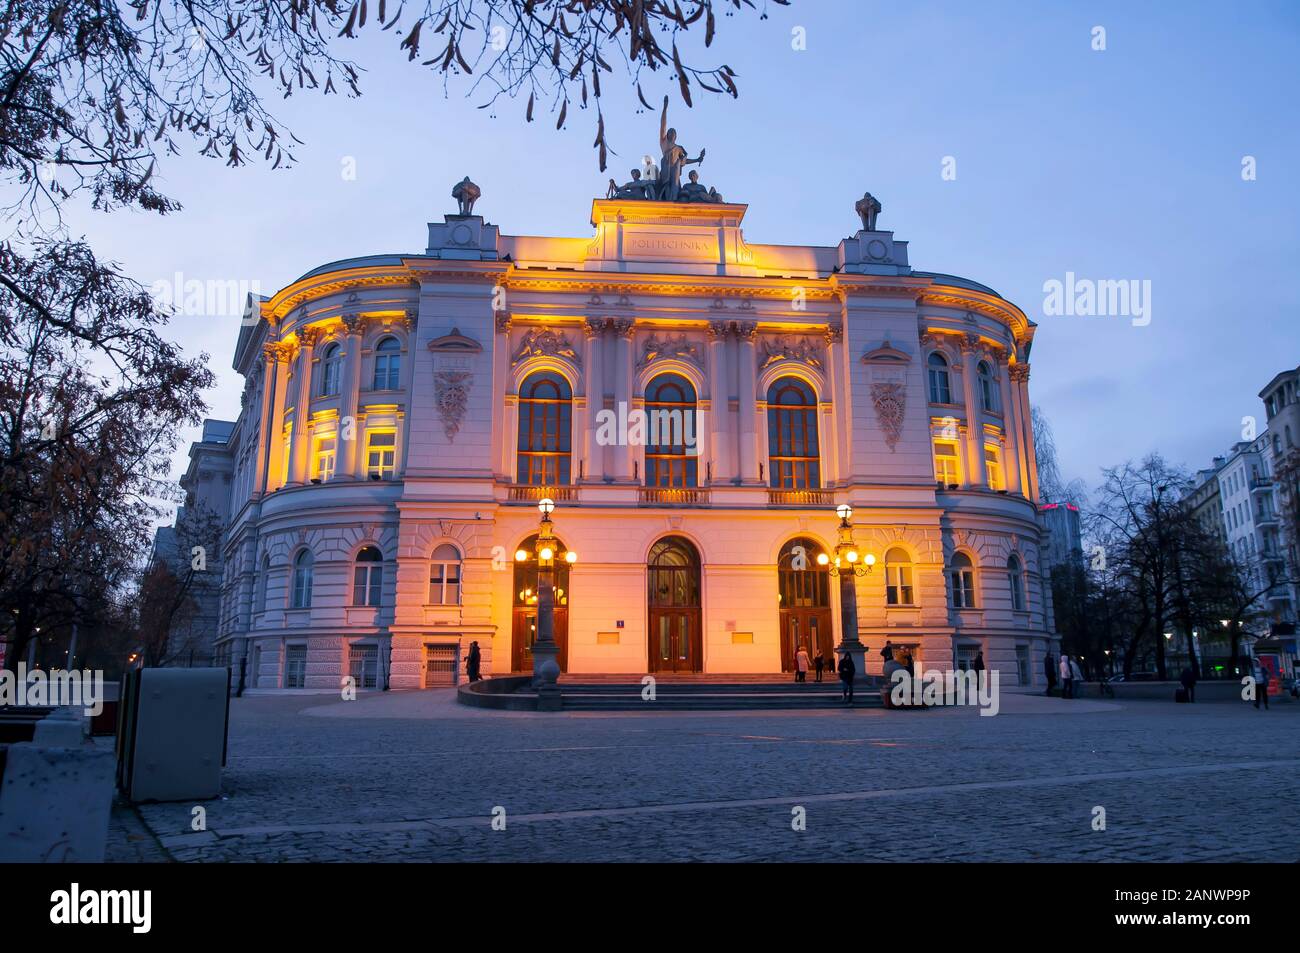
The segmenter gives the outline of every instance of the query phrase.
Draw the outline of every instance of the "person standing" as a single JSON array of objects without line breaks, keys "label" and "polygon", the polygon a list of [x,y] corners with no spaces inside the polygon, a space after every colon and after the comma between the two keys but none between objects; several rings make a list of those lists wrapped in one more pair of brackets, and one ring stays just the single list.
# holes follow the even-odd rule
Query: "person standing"
[{"label": "person standing", "polygon": [[1044,667],[1047,684],[1046,696],[1051,696],[1055,688],[1058,679],[1057,670],[1057,662],[1049,650],[1044,657]]},{"label": "person standing", "polygon": [[1071,689],[1071,698],[1078,697],[1083,687],[1084,675],[1076,657],[1070,656],[1069,659],[1072,678]]},{"label": "person standing", "polygon": [[467,680],[472,683],[481,679],[480,666],[481,668],[481,652],[477,640],[471,641],[466,660],[466,668]]},{"label": "person standing", "polygon": [[1069,656],[1063,653],[1059,662],[1059,673],[1062,686],[1062,698],[1072,698],[1073,678],[1073,673],[1071,668]]},{"label": "person standing", "polygon": [[815,681],[819,683],[823,682],[823,672],[825,665],[825,658],[822,650],[819,648],[814,659]]},{"label": "person standing", "polygon": [[856,667],[849,652],[844,652],[838,664],[838,673],[842,683],[842,700],[846,703],[852,705],[854,696],[854,681],[856,674]]},{"label": "person standing", "polygon": [[1265,710],[1269,710],[1268,690],[1269,674],[1261,658],[1256,655],[1252,661],[1252,671],[1255,681],[1255,700],[1254,705],[1256,709],[1260,708],[1261,698]]},{"label": "person standing", "polygon": [[1193,703],[1195,691],[1196,679],[1193,669],[1190,665],[1182,670],[1180,677],[1180,682],[1186,693],[1188,703]]},{"label": "person standing", "polygon": [[809,656],[805,647],[800,645],[795,658],[796,676],[796,682],[806,682],[806,677],[810,664]]},{"label": "person standing", "polygon": [[985,669],[985,665],[982,650],[978,650],[971,667],[976,676],[976,684],[981,684],[984,678],[983,673]]},{"label": "person standing", "polygon": [[883,662],[888,662],[893,660],[893,653],[894,651],[891,640],[887,640],[885,644],[880,651]]}]

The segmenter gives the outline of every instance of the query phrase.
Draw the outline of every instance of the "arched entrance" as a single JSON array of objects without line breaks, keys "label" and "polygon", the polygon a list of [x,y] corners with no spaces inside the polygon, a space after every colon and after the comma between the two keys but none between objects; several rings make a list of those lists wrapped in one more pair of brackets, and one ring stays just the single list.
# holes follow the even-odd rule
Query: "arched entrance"
[{"label": "arched entrance", "polygon": [[651,548],[647,564],[649,618],[648,633],[650,672],[702,672],[702,628],[700,562],[698,552],[687,539],[671,536],[660,540]]},{"label": "arched entrance", "polygon": [[789,541],[782,549],[778,561],[782,671],[791,672],[795,667],[795,655],[800,644],[805,647],[811,661],[820,649],[828,662],[834,659],[834,640],[830,602],[829,567],[818,563],[817,556],[825,550],[811,538],[799,537]]},{"label": "arched entrance", "polygon": [[[533,669],[532,646],[536,637],[538,570],[536,559],[530,559],[524,562],[514,562],[512,629],[512,671],[530,673]],[[554,574],[554,638],[558,648],[558,663],[562,672],[567,671],[567,613],[569,601],[569,563],[563,558],[567,548],[557,538]],[[538,535],[534,534],[520,544],[519,548],[532,554],[535,550]]]}]

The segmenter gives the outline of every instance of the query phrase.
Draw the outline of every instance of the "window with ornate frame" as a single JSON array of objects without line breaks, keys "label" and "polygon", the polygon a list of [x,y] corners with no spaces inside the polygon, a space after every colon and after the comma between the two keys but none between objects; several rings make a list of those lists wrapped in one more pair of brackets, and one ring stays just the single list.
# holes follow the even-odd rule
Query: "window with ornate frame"
[{"label": "window with ornate frame", "polygon": [[769,453],[769,485],[777,489],[808,489],[821,487],[816,394],[806,382],[793,376],[775,380],[768,389],[767,402]]},{"label": "window with ornate frame", "polygon": [[461,556],[456,547],[450,544],[441,544],[432,552],[430,569],[429,603],[433,605],[459,605],[461,600]]},{"label": "window with ornate frame", "polygon": [[354,562],[352,605],[359,607],[369,606],[376,607],[381,605],[383,581],[383,557],[377,547],[367,545],[357,553]]},{"label": "window with ornate frame", "polygon": [[567,379],[556,371],[541,371],[528,375],[519,389],[516,482],[523,485],[542,486],[561,486],[570,484],[572,391]]},{"label": "window with ornate frame", "polygon": [[914,604],[913,566],[909,554],[902,547],[891,547],[885,554],[885,565],[887,606],[909,606]]},{"label": "window with ornate frame", "polygon": [[958,609],[970,609],[976,607],[975,573],[972,561],[966,553],[959,552],[954,555],[950,564],[949,571],[951,605]]}]

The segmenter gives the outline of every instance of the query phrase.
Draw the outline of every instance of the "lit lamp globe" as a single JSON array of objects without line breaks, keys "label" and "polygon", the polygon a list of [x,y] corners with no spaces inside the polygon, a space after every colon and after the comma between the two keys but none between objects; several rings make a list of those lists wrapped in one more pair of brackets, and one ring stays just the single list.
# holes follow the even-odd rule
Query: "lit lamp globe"
[{"label": "lit lamp globe", "polygon": [[864,564],[869,567],[873,567],[876,562],[876,557],[873,555],[875,554],[867,553],[863,559]]},{"label": "lit lamp globe", "polygon": [[565,561],[571,564],[576,563],[577,559],[576,551],[570,550],[565,553]]},{"label": "lit lamp globe", "polygon": [[516,551],[515,556],[516,561],[523,562],[528,559],[528,552],[521,548]]},{"label": "lit lamp globe", "polygon": [[847,522],[852,514],[852,509],[850,505],[846,504],[840,504],[836,509],[837,514],[843,522]]},{"label": "lit lamp globe", "polygon": [[548,518],[555,508],[555,502],[549,498],[542,498],[538,503],[538,508],[544,518]]},{"label": "lit lamp globe", "polygon": [[830,561],[829,555],[823,551],[816,556],[817,563],[822,566],[828,565]]}]

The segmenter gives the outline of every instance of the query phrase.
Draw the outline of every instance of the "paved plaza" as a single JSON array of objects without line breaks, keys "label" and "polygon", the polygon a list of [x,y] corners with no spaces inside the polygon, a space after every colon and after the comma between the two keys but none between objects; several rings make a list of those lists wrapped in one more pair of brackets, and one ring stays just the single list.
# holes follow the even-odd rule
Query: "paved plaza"
[{"label": "paved plaza", "polygon": [[[670,860],[843,861],[1297,861],[1300,851],[1287,826],[1300,812],[1300,705],[1280,703],[1263,713],[1243,705],[1070,700],[1004,693],[1000,715],[981,718],[974,710],[542,715],[469,709],[456,705],[451,690],[367,695],[348,703],[327,695],[270,695],[232,700],[229,760],[222,799],[205,802],[207,831],[191,831],[192,803],[117,806],[110,838],[110,861],[649,861]],[[1094,830],[1096,807],[1105,809],[1105,830]]]}]

